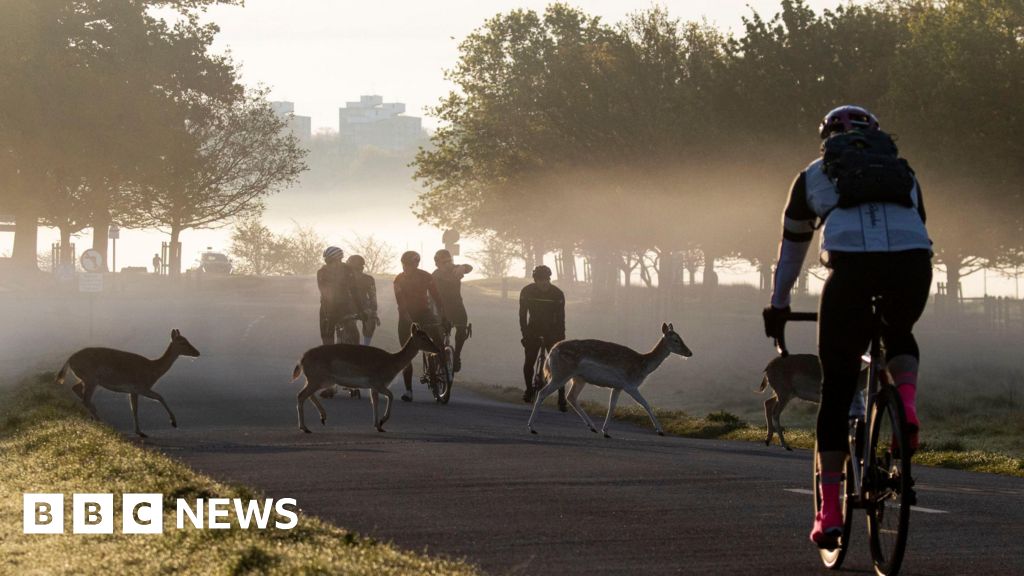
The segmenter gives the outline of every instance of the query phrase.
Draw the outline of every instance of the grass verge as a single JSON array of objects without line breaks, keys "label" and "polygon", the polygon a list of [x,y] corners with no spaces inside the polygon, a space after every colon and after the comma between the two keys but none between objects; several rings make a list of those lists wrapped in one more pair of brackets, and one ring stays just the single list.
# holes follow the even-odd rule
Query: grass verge
[{"label": "grass verge", "polygon": [[[916,464],[978,472],[982,472],[1024,477],[1024,459],[991,451],[964,448],[961,444],[953,442],[939,442],[929,445],[925,437],[920,450],[913,456]],[[704,417],[694,417],[682,411],[654,410],[667,434],[692,438],[737,440],[764,443],[765,427],[753,425],[726,411],[713,412]],[[472,383],[459,384],[494,400],[522,403],[522,389],[511,387],[498,387]],[[813,430],[786,427],[786,441],[792,448],[813,449],[815,439]],[[615,419],[641,426],[650,426],[650,419],[640,406],[618,407],[615,412]],[[585,401],[581,405],[592,418],[604,418],[608,406]],[[555,406],[556,399],[554,394],[545,401],[545,405]]]},{"label": "grass verge", "polygon": [[[475,575],[479,570],[463,562],[434,558],[401,550],[346,531],[299,512],[299,525],[294,530],[241,530],[233,519],[230,530],[175,529],[174,502],[179,497],[190,500],[215,497],[251,499],[262,497],[249,488],[217,482],[164,455],[134,446],[109,428],[89,418],[79,404],[53,383],[53,374],[45,374],[23,383],[0,399],[0,574],[212,574],[235,575],[260,574],[341,574],[364,575],[400,574]],[[71,493],[113,493],[116,510],[114,535],[70,535]],[[164,493],[164,533],[159,535],[120,535],[121,493]],[[66,534],[56,535],[22,535],[22,494],[27,492],[64,493]]]}]

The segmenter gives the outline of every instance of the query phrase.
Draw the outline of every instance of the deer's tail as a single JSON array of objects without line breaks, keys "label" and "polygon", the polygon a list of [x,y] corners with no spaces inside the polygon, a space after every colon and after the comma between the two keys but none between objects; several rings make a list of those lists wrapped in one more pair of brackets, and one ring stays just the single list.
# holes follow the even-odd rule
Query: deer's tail
[{"label": "deer's tail", "polygon": [[292,377],[291,381],[293,382],[298,379],[301,375],[303,371],[302,367],[301,362],[296,364],[294,368],[292,373]]},{"label": "deer's tail", "polygon": [[55,384],[59,385],[63,385],[64,383],[67,372],[70,367],[70,360],[66,361],[58,373],[55,379]]}]

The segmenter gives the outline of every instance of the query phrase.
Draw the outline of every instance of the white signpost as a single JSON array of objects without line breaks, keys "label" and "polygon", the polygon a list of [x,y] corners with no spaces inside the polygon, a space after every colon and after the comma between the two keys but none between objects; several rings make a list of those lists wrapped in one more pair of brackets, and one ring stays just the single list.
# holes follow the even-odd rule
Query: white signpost
[{"label": "white signpost", "polygon": [[79,275],[79,280],[78,284],[80,292],[89,294],[89,336],[91,341],[94,333],[94,308],[95,294],[103,291],[103,257],[101,253],[94,249],[87,249],[81,256],[80,261],[82,268],[86,271]]}]

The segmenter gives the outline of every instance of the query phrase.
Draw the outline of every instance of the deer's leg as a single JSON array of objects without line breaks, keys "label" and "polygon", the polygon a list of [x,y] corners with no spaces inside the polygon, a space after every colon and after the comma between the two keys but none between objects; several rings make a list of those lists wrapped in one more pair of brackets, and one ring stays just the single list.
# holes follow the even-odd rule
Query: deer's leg
[{"label": "deer's leg", "polygon": [[611,438],[607,431],[619,397],[622,389],[618,388],[611,388],[609,396],[609,404],[605,420],[603,425],[602,432],[605,438]]},{"label": "deer's leg", "polygon": [[84,383],[81,396],[84,405],[95,419],[100,420],[95,406],[92,402],[92,397],[97,387],[95,384]]},{"label": "deer's leg", "polygon": [[391,393],[389,389],[385,387],[380,393],[384,395],[387,400],[387,404],[383,418],[380,422],[380,425],[383,426],[389,419],[391,414],[391,410],[393,401],[393,393]]},{"label": "deer's leg", "polygon": [[379,418],[379,392],[371,388],[370,397],[370,401],[373,413],[373,420],[374,426],[378,432],[384,432],[383,425]]},{"label": "deer's leg", "polygon": [[80,399],[84,399],[84,395],[83,391],[84,389],[84,385],[83,381],[79,380],[72,386],[72,390]]},{"label": "deer's leg", "polygon": [[534,400],[534,405],[528,423],[528,427],[531,433],[537,434],[533,427],[533,422],[538,408],[543,402],[545,398],[563,386],[570,379],[567,377],[557,378],[552,375],[550,382],[538,391]]},{"label": "deer's leg", "polygon": [[145,438],[148,436],[142,432],[139,426],[137,411],[138,405],[138,394],[133,392],[134,393],[129,393],[129,397],[134,426],[134,432],[141,438]]},{"label": "deer's leg", "polygon": [[768,447],[775,432],[774,423],[773,410],[778,401],[778,397],[774,395],[766,400],[764,404],[766,423],[766,434],[765,443]]},{"label": "deer's leg", "polygon": [[306,433],[312,433],[306,426],[304,420],[304,412],[303,407],[306,400],[315,393],[315,389],[307,378],[306,384],[297,395],[297,409],[299,425],[300,430]]},{"label": "deer's leg", "polygon": [[592,432],[597,433],[597,430],[592,421],[578,403],[578,398],[583,388],[586,384],[581,378],[573,378],[570,383],[566,398],[569,404],[576,413],[581,417]]},{"label": "deer's leg", "polygon": [[781,413],[791,399],[790,397],[780,397],[778,402],[773,409],[773,417],[776,430],[780,439],[780,443],[785,449],[790,451],[792,450],[786,442],[784,436],[784,428],[781,424]]},{"label": "deer's leg", "polygon": [[658,434],[663,436],[664,432],[653,411],[646,400],[637,388],[624,388],[625,392],[631,396],[635,401],[643,407],[649,416]]},{"label": "deer's leg", "polygon": [[172,427],[177,427],[175,416],[161,395],[151,390],[146,391],[140,391],[139,394],[145,397],[156,400],[164,407],[169,416]]},{"label": "deer's leg", "polygon": [[326,412],[323,406],[315,394],[310,395],[310,399],[318,411],[322,425],[326,426]]}]

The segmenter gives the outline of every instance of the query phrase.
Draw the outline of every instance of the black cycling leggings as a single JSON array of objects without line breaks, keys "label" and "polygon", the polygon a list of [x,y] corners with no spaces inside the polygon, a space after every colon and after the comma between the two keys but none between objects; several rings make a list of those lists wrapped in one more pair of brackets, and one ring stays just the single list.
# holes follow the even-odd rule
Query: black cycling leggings
[{"label": "black cycling leggings", "polygon": [[887,359],[908,354],[919,359],[919,350],[912,332],[913,326],[920,317],[929,298],[932,275],[930,252],[925,249],[890,253],[832,253],[830,257],[831,271],[821,294],[818,333],[818,346],[823,375],[822,394],[817,421],[818,452],[848,450],[848,414],[857,384],[862,355],[868,348],[872,334],[871,297],[882,295],[882,341]]}]

